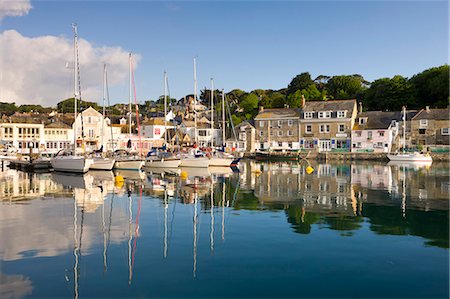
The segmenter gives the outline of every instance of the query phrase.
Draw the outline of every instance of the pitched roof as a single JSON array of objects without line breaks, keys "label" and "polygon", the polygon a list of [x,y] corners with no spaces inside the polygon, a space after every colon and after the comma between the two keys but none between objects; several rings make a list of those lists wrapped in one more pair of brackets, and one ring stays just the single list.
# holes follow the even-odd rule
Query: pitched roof
[{"label": "pitched roof", "polygon": [[353,109],[356,109],[356,101],[357,100],[354,99],[350,100],[339,100],[317,101],[306,101],[304,106],[302,111],[345,111],[345,110],[349,111],[353,111]]},{"label": "pitched roof", "polygon": [[276,109],[264,109],[263,111],[259,112],[257,116],[256,115],[255,120],[264,119],[278,119],[291,118],[295,118],[300,116],[298,109],[290,108],[280,108]]},{"label": "pitched roof", "polygon": [[52,123],[51,123],[47,125],[45,125],[45,128],[60,128],[69,129],[72,127],[62,122],[54,122]]},{"label": "pitched roof", "polygon": [[367,117],[367,122],[363,125],[359,125],[357,122],[352,130],[363,130],[382,129],[386,129],[389,127],[393,120],[400,121],[402,118],[402,112],[400,111],[387,112],[381,111],[367,111],[359,114],[357,118],[363,118]]},{"label": "pitched roof", "polygon": [[413,120],[427,119],[434,120],[448,120],[450,119],[449,108],[445,108],[447,109],[423,109],[418,112],[412,119]]},{"label": "pitched roof", "polygon": [[[164,125],[164,119],[163,117],[159,117],[157,118],[152,118],[144,122],[143,125]],[[167,121],[167,125],[170,125],[171,122],[169,121]]]}]

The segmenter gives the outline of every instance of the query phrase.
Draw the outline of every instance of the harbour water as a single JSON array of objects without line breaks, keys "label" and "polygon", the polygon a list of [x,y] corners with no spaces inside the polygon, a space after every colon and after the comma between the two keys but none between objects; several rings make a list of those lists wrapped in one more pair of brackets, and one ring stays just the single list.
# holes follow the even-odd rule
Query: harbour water
[{"label": "harbour water", "polygon": [[53,173],[31,174],[13,170],[0,171],[0,262],[0,298],[23,298],[164,297],[379,298],[443,298],[449,296],[449,165],[435,163],[430,167],[376,163],[338,164],[312,164],[314,171],[308,175],[305,164],[279,162],[275,163],[257,163],[253,161],[241,161],[240,172],[217,170],[183,170],[182,175],[153,173],[123,172],[124,182],[115,180],[112,172],[90,172],[82,176]]}]

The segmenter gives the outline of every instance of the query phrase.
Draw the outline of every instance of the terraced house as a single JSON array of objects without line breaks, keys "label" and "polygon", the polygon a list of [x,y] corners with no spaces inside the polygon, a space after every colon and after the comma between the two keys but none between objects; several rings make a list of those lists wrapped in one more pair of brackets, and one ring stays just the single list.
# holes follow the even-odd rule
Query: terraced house
[{"label": "terraced house", "polygon": [[300,121],[301,126],[300,137],[300,144],[303,149],[312,150],[316,150],[321,152],[330,151],[350,151],[351,145],[351,131],[354,125],[357,114],[357,107],[356,100],[331,100],[329,101],[303,101],[303,104]]},{"label": "terraced house", "polygon": [[445,109],[431,109],[427,106],[426,108],[419,111],[411,120],[411,130],[410,135],[412,146],[417,145],[439,147],[448,147],[450,143],[450,119],[449,108]]},{"label": "terraced house", "polygon": [[300,114],[298,109],[287,108],[271,109],[265,109],[261,106],[259,112],[255,119],[255,127],[256,131],[255,144],[255,149],[260,151],[275,150],[273,151],[294,150],[299,150],[300,148],[299,138],[300,130]]}]

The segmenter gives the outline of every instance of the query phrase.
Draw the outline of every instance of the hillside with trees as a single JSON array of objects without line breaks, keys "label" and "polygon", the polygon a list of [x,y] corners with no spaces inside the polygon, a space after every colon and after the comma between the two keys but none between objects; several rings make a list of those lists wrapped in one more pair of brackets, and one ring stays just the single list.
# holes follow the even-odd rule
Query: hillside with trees
[{"label": "hillside with trees", "polygon": [[[307,101],[318,100],[334,100],[355,99],[363,103],[364,110],[379,110],[398,111],[405,105],[410,109],[419,109],[429,106],[433,108],[446,108],[449,104],[449,65],[444,65],[425,70],[409,78],[397,74],[391,78],[379,78],[370,83],[360,74],[330,76],[326,75],[320,75],[313,79],[308,71],[296,75],[286,87],[278,90],[264,89],[257,89],[249,92],[238,89],[234,89],[226,93],[227,102],[234,123],[237,124],[246,119],[252,119],[257,115],[259,106],[267,108],[281,108],[286,107],[297,108],[301,106],[303,95]],[[74,99],[70,98],[59,102],[55,108],[38,105],[24,105],[18,106],[13,103],[6,103],[0,102],[0,114],[12,115],[16,112],[32,112],[43,113],[55,110],[62,113],[73,113]],[[163,111],[164,96],[160,96],[157,100],[149,100],[139,105],[140,113],[145,116],[150,117]],[[125,115],[129,105],[123,104],[116,104],[107,108],[107,115]],[[210,90],[206,89],[200,91],[199,99],[205,106],[210,107]],[[86,108],[90,106],[99,111],[103,109],[94,102],[83,101],[78,107]],[[214,107],[217,115],[221,114],[222,108],[219,100]],[[221,99],[221,90],[214,90],[215,99]],[[169,97],[168,103],[176,104],[177,100]]]}]

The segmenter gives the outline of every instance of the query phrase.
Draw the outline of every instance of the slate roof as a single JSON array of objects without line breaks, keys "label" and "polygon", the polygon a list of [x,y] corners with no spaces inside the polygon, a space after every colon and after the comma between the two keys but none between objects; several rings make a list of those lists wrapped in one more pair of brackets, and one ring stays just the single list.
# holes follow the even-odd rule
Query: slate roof
[{"label": "slate roof", "polygon": [[350,112],[354,109],[356,109],[356,100],[354,99],[352,100],[339,100],[317,101],[306,101],[304,106],[303,109],[304,112],[317,111],[342,111],[346,110]]},{"label": "slate roof", "polygon": [[367,117],[367,122],[363,125],[359,125],[359,123],[355,123],[353,130],[364,130],[383,129],[387,129],[390,125],[393,120],[401,121],[402,117],[402,112],[400,111],[387,112],[381,111],[369,111],[358,114],[358,118],[363,118]]},{"label": "slate roof", "polygon": [[298,109],[288,108],[279,108],[277,109],[265,109],[258,114],[255,118],[255,120],[268,119],[282,119],[287,118],[300,117],[300,113],[299,113]]},{"label": "slate roof", "polygon": [[45,128],[58,128],[71,129],[72,127],[62,122],[54,122],[52,123],[51,123],[47,125],[45,125]]},{"label": "slate roof", "polygon": [[445,108],[447,109],[428,109],[430,110],[424,109],[420,110],[412,119],[413,120],[427,119],[432,120],[450,120],[449,108]]}]

